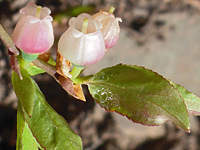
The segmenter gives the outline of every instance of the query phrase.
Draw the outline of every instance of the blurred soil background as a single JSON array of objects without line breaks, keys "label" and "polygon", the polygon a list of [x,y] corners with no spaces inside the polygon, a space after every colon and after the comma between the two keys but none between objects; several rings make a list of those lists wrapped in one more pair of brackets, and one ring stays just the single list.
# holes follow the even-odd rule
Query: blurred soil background
[{"label": "blurred soil background", "polygon": [[[200,96],[200,0],[81,0],[39,0],[35,2],[40,5],[49,7],[52,11],[52,16],[56,19],[53,23],[55,31],[56,42],[60,36],[68,27],[67,22],[70,16],[75,16],[81,12],[85,11],[92,14],[101,9],[108,10],[112,6],[116,7],[115,12],[116,16],[121,17],[123,21],[120,25],[121,29],[120,37],[117,45],[107,52],[106,56],[98,63],[88,67],[84,72],[85,75],[96,73],[103,68],[121,63],[139,65],[154,70],[169,79],[182,85],[189,90]],[[200,118],[191,116],[191,133],[187,133],[174,127],[170,122],[158,127],[148,127],[133,123],[126,118],[114,113],[107,112],[96,104],[88,92],[87,87],[84,86],[87,102],[82,102],[71,97],[50,77],[46,74],[42,74],[34,77],[49,102],[54,109],[66,119],[73,130],[82,137],[84,150],[200,150]],[[16,137],[16,115],[17,99],[13,91],[11,81],[11,70],[9,64],[9,57],[6,49],[0,40],[0,150],[14,150]],[[19,17],[18,11],[27,4],[28,0],[0,0],[0,22],[10,34],[11,34],[16,23]],[[56,52],[57,42],[50,51],[55,55]]]}]

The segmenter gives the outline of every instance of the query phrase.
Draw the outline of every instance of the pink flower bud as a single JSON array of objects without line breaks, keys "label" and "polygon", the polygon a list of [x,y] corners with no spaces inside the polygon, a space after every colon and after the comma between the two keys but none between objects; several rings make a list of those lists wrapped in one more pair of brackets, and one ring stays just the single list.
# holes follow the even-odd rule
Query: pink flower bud
[{"label": "pink flower bud", "polygon": [[16,46],[24,52],[29,54],[38,53],[42,53],[49,50],[53,44],[54,40],[53,30],[52,23],[51,23],[53,19],[50,15],[51,11],[47,8],[45,7],[41,8],[41,6],[38,6],[31,2],[30,2],[25,7],[20,10],[21,16],[13,32],[12,38]]},{"label": "pink flower bud", "polygon": [[[105,45],[102,33],[101,32],[101,23],[94,21],[90,15],[86,14],[82,14],[77,17],[74,17],[69,20],[69,27],[63,34],[59,40],[58,45],[58,50],[63,57],[72,63],[78,65],[87,65],[92,64],[99,61],[104,55],[105,53]],[[83,21],[87,18],[87,22]],[[87,25],[84,27],[85,22]],[[83,30],[83,29],[87,31],[83,31]]]},{"label": "pink flower bud", "polygon": [[119,21],[122,22],[121,18],[115,18],[115,15],[114,17],[113,13],[101,11],[92,16],[92,18],[96,21],[97,21],[101,22],[103,26],[101,30],[103,34],[104,38],[105,44],[106,49],[108,49],[114,46],[116,43],[118,39],[120,30],[119,23],[118,23]]}]

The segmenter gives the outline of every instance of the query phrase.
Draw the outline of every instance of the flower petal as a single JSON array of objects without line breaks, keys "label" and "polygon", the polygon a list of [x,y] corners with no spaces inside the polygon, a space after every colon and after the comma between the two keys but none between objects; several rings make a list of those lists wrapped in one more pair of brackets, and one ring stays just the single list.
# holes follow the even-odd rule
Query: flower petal
[{"label": "flower petal", "polygon": [[[98,25],[100,23],[95,22],[90,15],[86,14],[81,14],[76,18],[74,17],[70,19],[69,23],[70,27],[68,29],[61,37],[58,43],[58,50],[63,57],[72,63],[76,64],[77,65],[87,65],[92,64],[98,61],[104,56],[105,52],[105,45],[104,41],[103,36]],[[88,33],[86,34],[82,32],[81,31],[82,26],[83,24],[83,20],[87,17],[88,19]]]}]

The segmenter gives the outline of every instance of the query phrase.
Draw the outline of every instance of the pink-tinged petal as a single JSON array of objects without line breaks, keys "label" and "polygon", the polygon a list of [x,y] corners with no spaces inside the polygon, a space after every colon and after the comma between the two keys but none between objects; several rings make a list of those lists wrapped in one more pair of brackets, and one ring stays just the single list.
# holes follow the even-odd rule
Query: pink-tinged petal
[{"label": "pink-tinged petal", "polygon": [[49,26],[47,22],[43,22],[39,21],[39,22],[33,24],[27,23],[25,27],[24,27],[22,32],[21,33],[21,40],[17,41],[19,42],[15,44],[18,45],[16,46],[20,45],[20,48],[26,53],[42,53],[48,50],[52,46],[53,42],[53,35],[51,35],[53,32],[51,28],[49,28]]},{"label": "pink-tinged petal", "polygon": [[40,14],[40,18],[35,17],[36,13],[37,7],[34,3],[28,3],[25,8],[21,9],[20,13],[22,13],[22,15],[19,20],[14,30],[12,35],[14,43],[16,44],[16,46],[26,53],[32,54],[35,53],[44,53],[44,52],[49,50],[53,44],[54,40],[53,29],[51,21],[53,20],[51,16],[48,14],[50,14],[50,10],[46,7],[42,8]]},{"label": "pink-tinged petal", "polygon": [[103,34],[104,38],[105,44],[106,49],[112,48],[116,43],[118,39],[120,31],[119,22],[119,21],[122,22],[121,18],[115,18],[115,16],[111,13],[101,11],[92,16],[94,20],[99,22],[102,23],[102,27],[103,26],[101,30]]},{"label": "pink-tinged petal", "polygon": [[[104,56],[105,52],[105,45],[102,33],[101,32],[99,27],[99,23],[93,21],[93,20],[90,15],[86,14],[81,14],[76,18],[74,17],[70,19],[69,23],[70,27],[67,30],[61,37],[59,40],[58,45],[58,50],[63,57],[64,57],[69,61],[77,65],[87,65],[92,64],[97,62]],[[83,26],[83,19],[87,17],[88,19],[88,33],[86,34],[81,32],[82,24]]]},{"label": "pink-tinged petal", "polygon": [[29,2],[25,7],[20,10],[20,13],[24,15],[28,15],[33,16],[36,14],[37,7],[38,6],[33,3],[34,2]]},{"label": "pink-tinged petal", "polygon": [[106,40],[105,38],[105,45],[106,49],[112,48],[117,42],[119,37],[119,35],[116,35],[116,36],[112,38],[112,40],[107,39],[109,40]]}]

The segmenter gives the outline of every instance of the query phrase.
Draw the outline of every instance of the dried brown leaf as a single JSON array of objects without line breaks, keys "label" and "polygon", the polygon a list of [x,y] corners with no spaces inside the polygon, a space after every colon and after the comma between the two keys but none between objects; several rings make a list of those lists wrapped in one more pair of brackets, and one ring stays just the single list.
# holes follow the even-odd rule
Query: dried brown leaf
[{"label": "dried brown leaf", "polygon": [[50,52],[46,52],[44,53],[39,55],[38,58],[43,61],[46,62],[48,62],[50,58],[51,55]]},{"label": "dried brown leaf", "polygon": [[38,59],[33,61],[33,64],[42,69],[48,73],[50,75],[60,84],[62,88],[72,96],[83,101],[85,101],[85,98],[82,90],[81,85],[77,84],[74,84],[70,78],[65,76],[59,72],[56,71],[55,67],[48,64],[43,61],[42,61]]},{"label": "dried brown leaf", "polygon": [[60,74],[67,78],[71,78],[71,74],[69,72],[71,67],[71,63],[62,56],[58,53],[60,52],[57,52],[56,65],[56,71]]},{"label": "dried brown leaf", "polygon": [[55,75],[55,76],[57,80],[64,90],[66,91],[72,96],[83,101],[86,101],[83,93],[81,85],[77,84],[73,84],[72,80],[69,78],[65,78],[65,77],[58,74]]},{"label": "dried brown leaf", "polygon": [[75,92],[78,97],[78,99],[83,100],[81,101],[86,101],[82,88],[83,87],[79,84],[75,84],[73,85],[74,89]]}]

